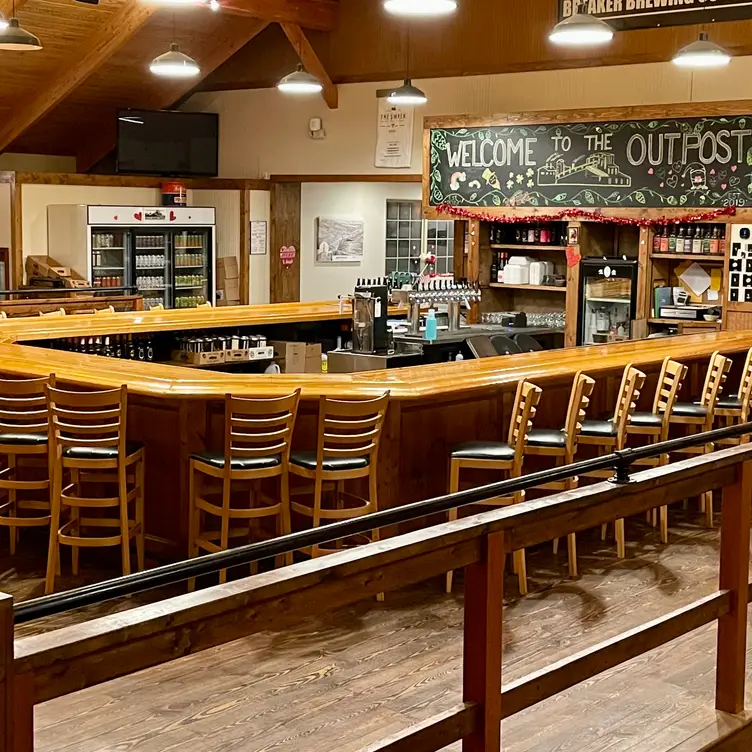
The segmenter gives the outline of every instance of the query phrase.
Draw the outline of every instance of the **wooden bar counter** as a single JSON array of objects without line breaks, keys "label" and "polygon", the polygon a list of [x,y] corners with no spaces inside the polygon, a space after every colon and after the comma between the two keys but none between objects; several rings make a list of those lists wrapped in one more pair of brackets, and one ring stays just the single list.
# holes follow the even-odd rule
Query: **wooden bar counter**
[{"label": "wooden bar counter", "polygon": [[[235,374],[53,350],[25,343],[58,338],[269,325],[348,319],[336,301],[204,309],[116,313],[102,316],[14,319],[0,321],[0,373],[29,376],[55,373],[59,383],[78,387],[111,388],[127,383],[129,391],[128,437],[142,441],[146,447],[147,528],[153,547],[160,542],[171,548],[173,556],[184,556],[187,533],[187,461],[191,453],[207,448],[221,449],[223,398],[228,393],[243,396],[283,395],[301,387],[303,400],[294,438],[295,447],[314,448],[317,397],[363,398],[390,391],[391,398],[379,460],[379,502],[382,509],[446,492],[447,447],[461,440],[499,438],[503,436],[517,380],[527,377],[544,389],[536,421],[539,428],[562,425],[572,378],[579,369],[597,379],[590,415],[611,411],[623,367],[630,362],[654,376],[667,354],[693,367],[694,375],[684,387],[699,393],[699,382],[710,354],[717,349],[738,361],[752,344],[752,331],[720,332],[524,354],[487,359],[350,374],[293,374],[265,375]],[[651,381],[642,394],[647,401],[653,399]],[[732,377],[728,390],[736,388]]]}]

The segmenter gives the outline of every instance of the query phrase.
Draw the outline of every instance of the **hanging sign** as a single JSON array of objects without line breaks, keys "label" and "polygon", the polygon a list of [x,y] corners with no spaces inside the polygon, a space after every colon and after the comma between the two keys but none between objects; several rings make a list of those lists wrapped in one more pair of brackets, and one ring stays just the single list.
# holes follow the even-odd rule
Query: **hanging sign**
[{"label": "hanging sign", "polygon": [[542,207],[734,207],[752,206],[752,115],[740,116],[584,123],[470,127],[431,129],[427,173],[430,205],[485,207],[503,206]]},{"label": "hanging sign", "polygon": [[414,108],[397,106],[389,103],[386,98],[378,98],[378,107],[377,139],[375,161],[375,166],[382,168],[407,168],[411,166],[413,138]]},{"label": "hanging sign", "polygon": [[559,20],[563,20],[579,12],[589,14],[604,20],[617,29],[629,29],[709,23],[716,21],[726,21],[752,18],[752,3],[748,0],[559,0],[558,7]]},{"label": "hanging sign", "polygon": [[283,265],[291,265],[294,263],[296,256],[296,250],[294,246],[282,246],[279,251],[280,259]]}]

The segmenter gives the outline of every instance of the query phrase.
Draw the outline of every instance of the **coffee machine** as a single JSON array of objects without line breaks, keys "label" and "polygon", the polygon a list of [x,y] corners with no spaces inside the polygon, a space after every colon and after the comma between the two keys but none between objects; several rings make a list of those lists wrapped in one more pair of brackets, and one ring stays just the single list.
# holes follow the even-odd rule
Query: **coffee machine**
[{"label": "coffee machine", "polygon": [[386,278],[365,279],[359,278],[354,290],[353,307],[353,351],[368,353],[387,353],[389,343],[387,322],[388,316],[389,288]]}]

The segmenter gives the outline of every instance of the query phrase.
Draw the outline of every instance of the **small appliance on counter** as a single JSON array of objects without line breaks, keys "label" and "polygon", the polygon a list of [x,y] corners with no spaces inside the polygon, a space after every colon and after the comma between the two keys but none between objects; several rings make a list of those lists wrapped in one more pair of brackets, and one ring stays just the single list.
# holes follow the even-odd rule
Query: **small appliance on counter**
[{"label": "small appliance on counter", "polygon": [[353,349],[359,352],[368,353],[385,353],[389,347],[389,334],[387,325],[389,297],[389,288],[386,278],[376,278],[372,279],[358,279],[354,290],[353,307]]}]

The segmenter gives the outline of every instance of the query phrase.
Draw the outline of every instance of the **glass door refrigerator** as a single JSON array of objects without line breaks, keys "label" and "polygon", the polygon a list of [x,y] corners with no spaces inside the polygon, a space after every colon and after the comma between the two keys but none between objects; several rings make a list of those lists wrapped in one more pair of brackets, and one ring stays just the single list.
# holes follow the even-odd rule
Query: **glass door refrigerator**
[{"label": "glass door refrigerator", "polygon": [[136,229],[132,231],[133,241],[133,259],[134,283],[144,300],[144,306],[146,310],[161,305],[166,308],[172,308],[174,299],[172,288],[172,264],[170,240],[170,234],[167,230],[147,229]]},{"label": "glass door refrigerator", "polygon": [[191,308],[211,300],[214,304],[213,285],[213,228],[203,227],[172,229],[170,235],[173,262],[170,294],[174,308]]},{"label": "glass door refrigerator", "polygon": [[637,261],[624,258],[583,258],[580,263],[580,277],[578,310],[577,345],[588,345],[615,342],[631,339],[632,323],[636,315],[638,265]]}]

